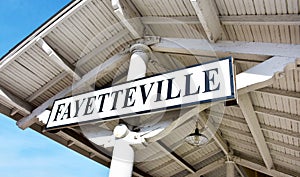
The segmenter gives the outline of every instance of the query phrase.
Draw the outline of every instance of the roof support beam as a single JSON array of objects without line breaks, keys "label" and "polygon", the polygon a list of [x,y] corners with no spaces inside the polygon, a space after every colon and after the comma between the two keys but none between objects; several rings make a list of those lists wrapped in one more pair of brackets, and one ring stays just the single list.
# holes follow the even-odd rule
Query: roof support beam
[{"label": "roof support beam", "polygon": [[263,166],[259,165],[260,164],[254,163],[249,161],[238,157],[234,157],[233,159],[235,163],[236,163],[242,166],[249,168],[253,170],[255,170],[268,175],[273,176],[287,177],[291,177],[293,176],[277,171],[272,169],[268,169]]},{"label": "roof support beam", "polygon": [[293,99],[300,100],[300,96],[299,92],[290,91],[277,89],[273,88],[265,87],[267,88],[258,89],[260,90],[255,90],[254,92],[270,95],[274,96],[278,96],[283,97],[289,99]]},{"label": "roof support beam", "polygon": [[192,5],[203,28],[209,41],[212,42],[214,42],[221,38],[222,32],[222,28],[214,5],[213,4],[214,1],[208,0],[190,0]]},{"label": "roof support beam", "polygon": [[225,16],[221,16],[219,17],[223,25],[237,25],[241,24],[246,25],[300,25],[300,19],[299,15],[290,14],[288,15],[253,15]]},{"label": "roof support beam", "polygon": [[241,109],[246,121],[249,128],[257,146],[261,156],[268,170],[274,167],[274,165],[271,157],[270,152],[267,145],[257,117],[253,107],[252,104],[250,97],[248,94],[245,94],[238,97],[238,103]]},{"label": "roof support beam", "polygon": [[155,44],[151,46],[152,51],[156,52],[175,53],[179,54],[196,55],[220,57],[232,56],[238,58],[247,58],[254,55],[257,56],[278,56],[293,57],[298,58],[300,55],[300,45],[280,44],[269,43],[251,42],[241,42],[235,41],[237,42],[227,41],[217,41],[216,43],[212,43],[208,44],[206,40],[198,39],[169,38],[161,38],[160,43]]},{"label": "roof support beam", "polygon": [[161,140],[157,141],[159,147],[173,159],[174,161],[187,170],[192,173],[195,173],[196,171],[192,166],[178,155],[174,152],[161,141],[159,141]]},{"label": "roof support beam", "polygon": [[138,14],[133,10],[132,9],[126,0],[111,0],[114,11],[117,16],[123,25],[128,29],[135,39],[141,38],[143,35],[144,30],[144,26],[141,21],[139,17],[138,19]]},{"label": "roof support beam", "polygon": [[185,177],[200,177],[198,176],[204,175],[210,172],[223,166],[225,162],[225,159],[220,159],[222,160],[218,160],[202,168],[195,173],[193,174],[188,175]]},{"label": "roof support beam", "polygon": [[106,74],[111,71],[115,68],[119,66],[128,59],[128,55],[121,54],[117,54],[107,60],[102,64],[96,67],[86,74],[78,81],[77,82],[61,91],[49,99],[41,105],[32,111],[32,113],[26,117],[23,118],[17,122],[17,124],[20,128],[24,129],[28,127],[33,124],[36,120],[36,116],[40,115],[40,114],[50,106],[52,105],[55,100],[63,97],[74,90],[78,89],[85,86],[85,85],[89,85],[98,77],[100,77]]},{"label": "roof support beam", "polygon": [[[269,126],[271,125],[260,124],[262,130],[271,132],[278,133],[295,138],[299,138],[299,133],[289,130],[275,127]],[[215,117],[223,118],[227,120],[233,121],[242,124],[247,125],[246,121],[242,118],[236,117],[229,115],[223,115],[219,113],[211,112],[210,112],[212,116],[217,116]]]},{"label": "roof support beam", "polygon": [[65,71],[61,73],[56,76],[50,81],[44,85],[31,95],[27,98],[25,99],[30,102],[37,98],[38,97],[44,92],[54,85],[60,81],[68,75],[68,72]]},{"label": "roof support beam", "polygon": [[275,80],[272,78],[280,77],[279,73],[281,73],[286,70],[293,69],[296,67],[295,64],[296,58],[292,57],[283,57],[275,56],[251,68],[244,72],[237,75],[236,80],[236,87],[238,91],[239,95],[245,93],[256,90],[260,88],[262,88],[272,84]]},{"label": "roof support beam", "polygon": [[[253,138],[251,134],[251,133],[243,131],[239,129],[233,127],[225,126],[221,126],[221,131],[230,133],[234,133],[240,135],[251,138]],[[271,144],[277,146],[286,147],[284,148],[290,149],[295,151],[299,151],[299,147],[298,147],[294,145],[288,144],[280,141],[274,140],[270,138],[265,138],[267,144]],[[228,135],[228,136],[232,137],[229,135]],[[241,141],[241,139],[238,140]],[[229,138],[224,138],[227,139]],[[279,133],[278,131],[277,133]]]},{"label": "roof support beam", "polygon": [[229,149],[226,143],[221,136],[217,131],[217,129],[210,121],[207,117],[206,113],[204,113],[203,111],[199,113],[200,117],[200,122],[202,122],[202,124],[206,125],[207,129],[207,133],[214,139],[217,144],[221,149],[223,151],[225,155],[228,155],[229,153]]},{"label": "roof support beam", "polygon": [[75,72],[75,67],[73,66],[68,62],[60,57],[42,38],[39,38],[37,41],[38,43],[46,54],[51,58],[53,62],[54,62],[63,69],[77,80],[79,80],[81,79],[80,75]]},{"label": "roof support beam", "polygon": [[[19,110],[27,114],[30,114],[33,109],[33,107],[29,104],[8,91],[4,88],[0,86],[0,99],[12,106],[18,110]],[[14,111],[10,113],[13,114],[14,114],[15,111]]]},{"label": "roof support beam", "polygon": [[107,48],[121,39],[126,35],[129,33],[127,29],[124,29],[117,34],[112,37],[100,45],[92,50],[92,51],[87,54],[79,59],[76,63],[76,67],[80,67],[81,66],[89,60],[94,57],[100,52]]},{"label": "roof support beam", "polygon": [[[254,106],[254,111],[258,114],[266,115],[276,117],[282,119],[293,121],[298,121],[299,123],[300,119],[300,116],[295,114],[290,114],[285,112],[275,111],[277,110],[268,109],[256,106]],[[235,108],[238,109],[238,107]]]}]

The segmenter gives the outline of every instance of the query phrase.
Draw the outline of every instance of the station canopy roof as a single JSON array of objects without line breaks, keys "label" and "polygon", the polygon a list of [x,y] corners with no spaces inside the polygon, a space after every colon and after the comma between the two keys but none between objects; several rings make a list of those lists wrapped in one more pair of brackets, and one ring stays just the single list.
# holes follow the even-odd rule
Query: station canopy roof
[{"label": "station canopy roof", "polygon": [[[178,1],[146,0],[85,0],[81,1],[73,1],[20,43],[0,60],[0,112],[15,120],[20,128],[24,129],[28,127],[103,165],[110,166],[112,147],[104,148],[89,141],[79,127],[71,127],[53,131],[43,131],[47,120],[47,111],[51,109],[54,100],[83,92],[100,89],[126,80],[130,57],[129,47],[138,42],[147,44],[152,51],[147,70],[147,76],[229,56],[233,56],[237,76],[236,81],[238,93],[237,103],[215,103],[208,106],[200,105],[183,109],[184,114],[179,115],[179,110],[168,111],[162,116],[173,117],[173,130],[156,140],[150,141],[146,147],[134,147],[135,151],[134,176],[203,176],[207,177],[226,176],[226,163],[227,158],[235,162],[235,176],[250,176],[256,173],[272,176],[300,176],[300,73],[299,69],[300,43],[299,16],[300,4],[298,0],[279,1],[269,0],[182,0]],[[183,141],[184,137],[193,132],[197,120],[205,123],[207,118],[212,123],[219,123],[216,132],[207,145],[200,147],[191,146]],[[122,119],[103,122],[97,122],[92,125],[111,131]],[[155,120],[156,113],[140,120]],[[200,124],[202,128],[212,131],[213,127]]]}]

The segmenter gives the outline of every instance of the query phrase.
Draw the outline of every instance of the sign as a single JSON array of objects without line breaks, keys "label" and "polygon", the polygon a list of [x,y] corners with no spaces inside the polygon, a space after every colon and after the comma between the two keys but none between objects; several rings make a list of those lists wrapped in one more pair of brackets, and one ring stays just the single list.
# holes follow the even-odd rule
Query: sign
[{"label": "sign", "polygon": [[153,76],[139,79],[127,82],[107,88],[74,96],[61,99],[55,101],[47,124],[46,129],[53,129],[80,123],[84,123],[122,118],[153,112],[160,111],[167,109],[171,109],[220,100],[231,99],[235,97],[233,65],[233,59],[231,57],[199,65],[196,65],[181,69]]}]

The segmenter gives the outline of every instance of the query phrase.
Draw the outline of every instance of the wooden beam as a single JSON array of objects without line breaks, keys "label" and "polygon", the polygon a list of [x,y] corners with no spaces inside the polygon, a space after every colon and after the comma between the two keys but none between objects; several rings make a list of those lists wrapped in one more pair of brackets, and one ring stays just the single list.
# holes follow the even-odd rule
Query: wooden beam
[{"label": "wooden beam", "polygon": [[[299,151],[299,147],[294,145],[285,143],[280,141],[269,138],[266,137],[265,139],[267,144],[269,144],[282,147],[296,151]],[[220,127],[222,132],[226,131],[224,132],[234,133],[240,135],[242,135],[246,137],[253,138],[251,134],[251,133],[244,131],[241,130],[233,127],[230,127],[222,125]],[[276,133],[281,133],[277,131],[276,131]],[[238,139],[239,141],[242,139]],[[228,119],[227,117],[226,119]],[[226,137],[225,139],[227,139]]]},{"label": "wooden beam", "polygon": [[[293,64],[295,64],[296,58],[288,57],[283,57],[275,56],[241,73],[237,75],[236,80],[236,87],[240,95],[241,94],[246,93],[261,88],[265,87],[272,84],[274,81],[274,75],[289,69],[288,65]],[[291,69],[295,69],[292,66]]]},{"label": "wooden beam", "polygon": [[284,90],[278,89],[267,87],[266,88],[262,88],[258,90],[253,91],[255,92],[274,96],[278,96],[283,97],[289,99],[293,99],[300,100],[300,96],[299,92]]},{"label": "wooden beam", "polygon": [[124,29],[106,41],[92,50],[92,51],[87,54],[79,59],[76,63],[76,67],[80,67],[81,66],[89,60],[95,56],[100,52],[104,50],[121,39],[127,34],[130,32],[126,29]]},{"label": "wooden beam", "polygon": [[[270,138],[266,138],[267,144],[276,145],[274,146],[284,147],[284,148],[293,150],[297,152],[298,150],[299,152],[299,146],[294,145],[290,144],[275,140]],[[298,137],[299,139],[299,136]]]},{"label": "wooden beam", "polygon": [[200,22],[197,16],[193,16],[175,17],[165,17],[151,16],[147,16],[145,17],[141,17],[141,20],[143,24],[148,25],[153,25],[161,24],[163,25],[168,24],[199,24]]},{"label": "wooden beam", "polygon": [[93,83],[97,77],[101,77],[111,71],[115,68],[121,65],[128,57],[128,55],[121,54],[117,54],[112,57],[100,65],[96,67],[86,74],[78,81],[77,82],[61,91],[49,99],[41,105],[32,111],[31,114],[26,117],[23,118],[17,122],[17,124],[20,128],[24,129],[28,127],[34,123],[37,116],[43,112],[45,110],[52,105],[55,100],[63,97],[69,93],[73,90],[79,89],[85,85],[90,85],[92,81]]},{"label": "wooden beam", "polygon": [[24,101],[22,100],[24,99],[19,98],[4,88],[0,86],[0,99],[7,103],[8,104],[12,106],[16,109],[17,109],[25,113],[26,114],[30,114],[33,109],[33,107],[28,103]]},{"label": "wooden beam", "polygon": [[225,162],[225,159],[221,159],[221,160],[214,161],[214,162],[202,168],[195,173],[193,174],[188,175],[185,177],[198,177],[202,175],[204,175],[223,166]]},{"label": "wooden beam", "polygon": [[40,46],[44,52],[48,55],[51,60],[68,73],[72,76],[77,80],[79,80],[81,79],[80,75],[75,72],[75,67],[72,65],[67,61],[60,57],[42,38],[39,38],[37,41]]},{"label": "wooden beam", "polygon": [[29,102],[33,101],[35,99],[51,87],[60,81],[68,75],[68,72],[64,71],[65,72],[62,72],[56,76],[50,81],[44,85],[31,95],[27,98],[25,99]]},{"label": "wooden beam", "polygon": [[271,157],[270,152],[267,145],[257,117],[256,113],[254,112],[254,108],[253,108],[250,96],[247,94],[245,94],[238,97],[238,103],[241,109],[246,121],[249,128],[256,144],[258,148],[260,154],[268,170],[274,167],[274,165]]},{"label": "wooden beam", "polygon": [[267,43],[255,42],[247,42],[235,41],[237,42],[229,41],[218,41],[215,43],[209,43],[205,40],[201,39],[196,39],[174,38],[161,38],[161,42],[150,46],[153,52],[159,52],[172,53],[192,55],[209,56],[219,57],[232,56],[238,58],[243,57],[247,57],[252,55],[259,56],[282,56],[287,57],[296,58],[300,57],[300,45],[282,44]]},{"label": "wooden beam", "polygon": [[[278,133],[295,138],[299,138],[299,136],[300,134],[296,132],[290,130],[279,128],[264,124],[261,123],[260,125],[262,130],[271,132]],[[215,117],[223,118],[227,120],[229,120],[245,125],[247,125],[247,123],[244,118],[241,118],[230,115],[225,115],[227,114],[222,115],[219,113],[214,113],[210,112],[212,116],[217,116]]]},{"label": "wooden beam", "polygon": [[299,123],[300,119],[300,116],[295,114],[291,114],[284,112],[282,112],[275,110],[268,109],[256,106],[254,106],[254,109],[257,114],[261,114],[265,115],[272,116],[282,119],[283,119],[294,121],[298,121]]},{"label": "wooden beam", "polygon": [[217,131],[217,127],[214,126],[210,121],[207,116],[207,114],[202,111],[202,112],[199,113],[200,119],[199,117],[200,122],[207,127],[207,131],[209,135],[210,136],[214,139],[216,143],[221,149],[224,153],[226,155],[230,154],[229,153],[229,149],[226,142],[224,140],[221,136]]},{"label": "wooden beam", "polygon": [[209,41],[212,42],[214,42],[221,38],[222,32],[222,28],[214,5],[213,6],[214,1],[208,0],[190,0],[192,5],[203,28]]},{"label": "wooden beam", "polygon": [[144,30],[144,26],[141,21],[140,18],[138,18],[139,15],[132,9],[126,0],[112,0],[112,6],[116,15],[124,26],[128,29],[135,39],[138,39],[142,37],[143,35]]},{"label": "wooden beam", "polygon": [[219,17],[222,24],[225,25],[300,25],[300,19],[299,15],[294,14],[290,14],[288,15],[249,15],[229,16],[221,16]]},{"label": "wooden beam", "polygon": [[268,175],[273,176],[288,177],[292,177],[292,176],[281,172],[273,169],[267,169],[267,168],[256,163],[254,163],[250,161],[237,157],[234,157],[233,159],[235,163],[239,164],[240,165],[251,169]]},{"label": "wooden beam", "polygon": [[[218,16],[219,20],[222,25],[300,25],[300,19],[299,15],[294,14],[291,14],[287,15],[249,15],[227,16]],[[141,21],[142,19],[143,24],[151,24],[149,25],[156,24],[200,24],[200,22],[197,16],[172,17],[152,17],[148,16],[150,17],[142,17]]]},{"label": "wooden beam", "polygon": [[172,159],[181,166],[187,170],[192,173],[195,173],[196,171],[193,167],[192,165],[191,165],[177,154],[168,147],[161,141],[159,141],[161,140],[157,141],[157,143],[161,150],[162,150]]}]

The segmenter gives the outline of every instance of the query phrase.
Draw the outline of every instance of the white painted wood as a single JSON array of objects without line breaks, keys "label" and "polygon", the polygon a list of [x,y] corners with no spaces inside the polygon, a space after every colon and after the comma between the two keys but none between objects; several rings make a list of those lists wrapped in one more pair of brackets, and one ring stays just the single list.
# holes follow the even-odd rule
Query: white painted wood
[{"label": "white painted wood", "polygon": [[258,119],[254,111],[254,108],[253,108],[250,96],[248,94],[244,94],[238,97],[238,103],[244,115],[246,121],[248,125],[252,135],[255,141],[260,153],[261,157],[262,157],[267,168],[268,169],[270,169],[274,167],[271,155],[267,145],[262,131],[259,124]]},{"label": "white painted wood", "polygon": [[123,24],[130,32],[136,39],[141,38],[143,35],[144,26],[143,25],[141,22],[141,21],[131,8],[127,2],[128,1],[122,0],[112,0],[112,5],[115,13],[120,20]]},{"label": "white painted wood", "polygon": [[146,17],[141,17],[141,21],[146,25],[150,25],[167,24],[199,24],[200,22],[197,16],[191,16],[173,17],[166,17],[148,16],[144,16]]},{"label": "white painted wood", "polygon": [[187,170],[191,173],[193,173],[194,175],[195,171],[195,170],[190,167],[190,166],[183,162],[178,158],[175,156],[164,147],[165,146],[167,146],[161,143],[163,142],[158,141],[157,146],[172,159],[182,167]]},{"label": "white painted wood", "polygon": [[79,59],[76,64],[76,67],[80,67],[81,66],[89,60],[110,46],[118,41],[122,38],[127,34],[128,34],[128,30],[126,29],[125,29],[121,31],[116,35],[110,38],[106,41],[97,47],[95,48],[90,52],[84,56]]},{"label": "white painted wood", "polygon": [[211,122],[211,120],[208,120],[208,118],[206,114],[203,111],[199,113],[200,119],[199,117],[200,122],[206,126],[207,128],[207,133],[206,131],[202,133],[206,134],[208,133],[210,137],[212,137],[224,153],[226,155],[230,154],[229,153],[229,149],[226,143],[221,136],[217,131],[217,127],[214,126]]},{"label": "white painted wood", "polygon": [[100,77],[103,76],[110,71],[117,67],[121,64],[127,59],[127,55],[125,55],[117,54],[112,57],[86,74],[78,81],[72,85],[64,89],[60,92],[49,99],[41,105],[32,111],[31,114],[26,117],[23,118],[17,122],[17,124],[20,128],[25,129],[36,121],[35,117],[37,116],[45,110],[50,106],[52,105],[55,100],[63,97],[74,90],[79,89],[77,88],[83,87],[90,84],[94,81],[96,77]]},{"label": "white painted wood", "polygon": [[21,99],[17,97],[4,88],[0,86],[0,99],[4,101],[8,104],[11,105],[17,109],[27,114],[30,114],[33,109],[33,107]]},{"label": "white painted wood", "polygon": [[212,42],[214,42],[221,38],[222,33],[222,29],[216,10],[213,5],[214,1],[208,0],[190,0],[192,5],[203,28],[209,41]]},{"label": "white painted wood", "polygon": [[75,72],[74,69],[70,68],[72,67],[71,64],[68,63],[58,56],[58,55],[45,41],[41,38],[40,37],[37,41],[43,50],[43,51],[47,53],[47,54],[52,60],[54,62],[59,66],[61,67],[72,76],[77,80],[79,80],[81,79],[80,75]]},{"label": "white painted wood", "polygon": [[200,177],[198,176],[204,175],[223,166],[225,162],[225,160],[223,159],[219,160],[218,160],[202,168],[195,173],[193,174],[188,175],[185,177]]},{"label": "white painted wood", "polygon": [[237,157],[234,157],[234,162],[240,165],[254,170],[271,176],[289,177],[293,177],[292,176],[275,170],[273,169],[270,170],[265,167],[253,162]]},{"label": "white painted wood", "polygon": [[29,102],[33,101],[36,98],[42,94],[47,90],[58,82],[60,81],[68,75],[68,73],[67,72],[63,72],[61,73],[55,77],[50,81],[43,86],[41,88],[36,91],[31,95],[27,98],[25,99]]},{"label": "white painted wood", "polygon": [[207,40],[195,39],[171,38],[161,38],[160,43],[155,44],[151,46],[151,50],[158,52],[174,53],[194,55],[217,56],[231,56],[239,58],[239,55],[243,54],[252,55],[258,55],[277,56],[294,57],[298,58],[300,55],[300,45],[278,44],[267,43],[251,42],[241,42],[223,41],[219,41],[216,43],[212,43],[208,44]]},{"label": "white painted wood", "polygon": [[276,73],[283,72],[289,63],[290,64],[294,64],[296,60],[296,58],[283,57],[272,57],[264,62],[257,65],[251,68],[244,72],[237,75],[236,80],[236,87],[240,94],[244,93],[261,88],[262,88],[271,84],[274,82],[274,76]]}]

